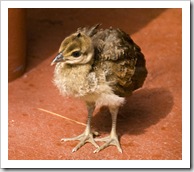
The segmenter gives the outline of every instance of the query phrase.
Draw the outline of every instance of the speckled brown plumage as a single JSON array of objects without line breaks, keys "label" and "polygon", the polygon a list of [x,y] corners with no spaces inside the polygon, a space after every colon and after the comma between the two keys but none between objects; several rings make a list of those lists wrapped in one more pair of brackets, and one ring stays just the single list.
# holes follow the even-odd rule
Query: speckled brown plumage
[{"label": "speckled brown plumage", "polygon": [[143,55],[139,46],[135,44],[133,40],[129,36],[129,35],[119,29],[113,29],[111,28],[103,30],[104,29],[98,29],[99,24],[94,27],[90,28],[78,28],[78,32],[82,32],[86,34],[91,37],[94,45],[95,50],[95,54],[93,66],[93,70],[97,73],[100,73],[101,70],[107,71],[107,76],[106,74],[107,81],[112,82],[111,86],[116,95],[117,94],[121,96],[126,96],[131,94],[135,90],[141,87],[147,75],[147,71],[145,65],[145,60]]},{"label": "speckled brown plumage", "polygon": [[[147,71],[145,65],[145,60],[140,48],[127,34],[119,29],[115,29],[111,28],[107,29],[99,29],[99,25],[95,25],[97,26],[80,28],[76,32],[64,39],[59,49],[59,53],[52,63],[53,64],[57,62],[54,73],[54,83],[59,89],[62,95],[78,97],[85,101],[88,109],[88,120],[86,129],[84,133],[74,138],[64,138],[63,141],[76,140],[80,140],[79,144],[73,149],[73,152],[77,150],[87,142],[91,142],[97,149],[93,152],[97,152],[112,144],[116,145],[119,151],[122,152],[116,132],[116,123],[119,107],[124,103],[125,97],[130,95],[135,90],[141,87],[147,75]],[[100,107],[102,106],[108,106],[109,109],[112,116],[112,127],[110,136],[100,139],[94,139],[90,126],[90,121],[95,107]],[[100,147],[96,144],[96,141],[103,141],[106,143]]]}]

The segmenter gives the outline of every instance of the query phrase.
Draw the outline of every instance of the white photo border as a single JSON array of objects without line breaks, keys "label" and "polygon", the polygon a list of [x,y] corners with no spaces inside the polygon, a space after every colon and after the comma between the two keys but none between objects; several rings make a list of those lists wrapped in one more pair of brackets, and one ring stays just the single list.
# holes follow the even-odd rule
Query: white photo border
[{"label": "white photo border", "polygon": [[[180,1],[104,1],[101,3],[98,1],[82,1],[80,4],[80,1],[1,1],[1,168],[111,168],[179,168],[190,168],[190,44],[190,1],[186,0]],[[182,81],[182,160],[153,160],[131,160],[29,160],[25,161],[21,160],[8,160],[8,8],[94,8],[99,8],[182,8],[182,58]]]}]

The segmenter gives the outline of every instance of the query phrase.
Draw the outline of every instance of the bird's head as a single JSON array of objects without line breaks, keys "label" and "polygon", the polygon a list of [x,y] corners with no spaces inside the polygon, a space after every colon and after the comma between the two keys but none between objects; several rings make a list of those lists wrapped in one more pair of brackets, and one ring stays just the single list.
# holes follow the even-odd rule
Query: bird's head
[{"label": "bird's head", "polygon": [[71,35],[63,40],[59,49],[59,53],[58,54],[52,62],[51,65],[60,62],[73,65],[86,64],[92,61],[93,56],[94,54],[94,50],[91,38],[83,33],[78,32],[80,33],[75,33]]}]

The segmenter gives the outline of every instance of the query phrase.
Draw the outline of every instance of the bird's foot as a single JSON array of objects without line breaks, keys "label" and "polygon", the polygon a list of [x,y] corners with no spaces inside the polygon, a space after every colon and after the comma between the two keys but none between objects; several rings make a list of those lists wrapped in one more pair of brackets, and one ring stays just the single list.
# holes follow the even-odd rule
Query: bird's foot
[{"label": "bird's foot", "polygon": [[62,137],[61,142],[72,141],[77,140],[81,141],[76,145],[77,146],[73,148],[72,152],[74,152],[78,150],[80,148],[86,143],[89,142],[93,144],[96,148],[100,148],[99,147],[94,140],[93,135],[98,135],[98,133],[96,132],[91,133],[93,132],[85,132],[87,131],[83,132],[82,134],[72,138],[63,138]]},{"label": "bird's foot", "polygon": [[96,138],[95,141],[100,141],[105,142],[105,143],[94,151],[94,153],[96,153],[111,145],[115,145],[120,153],[122,153],[122,151],[118,138],[119,137],[115,134],[111,135],[111,133],[109,136],[102,138]]}]

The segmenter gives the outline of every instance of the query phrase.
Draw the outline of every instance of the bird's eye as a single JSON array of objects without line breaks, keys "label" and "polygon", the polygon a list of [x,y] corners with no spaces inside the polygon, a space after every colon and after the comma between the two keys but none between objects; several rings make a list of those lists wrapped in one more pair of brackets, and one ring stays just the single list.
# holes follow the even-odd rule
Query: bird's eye
[{"label": "bird's eye", "polygon": [[78,57],[82,54],[81,53],[80,51],[74,51],[74,53],[73,51],[71,55],[74,57]]}]

